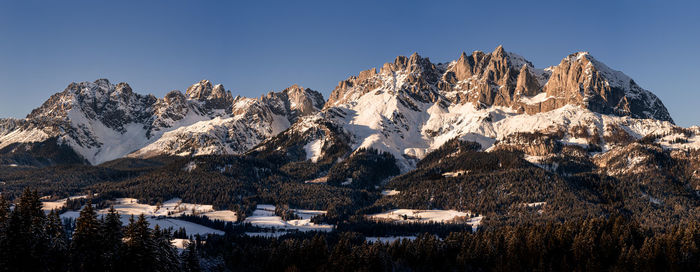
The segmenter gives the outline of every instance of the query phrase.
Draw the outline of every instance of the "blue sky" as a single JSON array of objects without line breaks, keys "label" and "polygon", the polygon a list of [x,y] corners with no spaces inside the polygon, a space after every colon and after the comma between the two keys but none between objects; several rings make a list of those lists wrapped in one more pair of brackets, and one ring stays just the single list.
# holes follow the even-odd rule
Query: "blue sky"
[{"label": "blue sky", "polygon": [[159,97],[174,89],[184,90],[190,85],[204,78],[223,85],[235,94],[255,97],[272,90],[280,90],[295,83],[321,91],[326,97],[338,82],[361,71],[391,61],[397,56],[417,52],[435,62],[455,60],[462,51],[491,51],[500,43],[508,50],[522,55],[539,67],[558,64],[563,57],[575,51],[587,51],[613,68],[624,72],[661,98],[679,125],[700,125],[700,15],[700,4],[696,1],[514,1],[454,1],[244,1],[31,1],[0,0],[0,117],[23,117],[54,93],[61,91],[71,82],[108,78],[113,82],[128,82],[138,93],[151,93]]}]

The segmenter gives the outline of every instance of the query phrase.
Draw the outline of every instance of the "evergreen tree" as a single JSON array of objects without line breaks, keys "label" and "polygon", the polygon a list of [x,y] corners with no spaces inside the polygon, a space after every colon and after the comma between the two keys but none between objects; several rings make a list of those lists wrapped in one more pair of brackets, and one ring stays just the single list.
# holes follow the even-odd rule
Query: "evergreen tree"
[{"label": "evergreen tree", "polygon": [[155,249],[156,264],[157,266],[156,271],[173,271],[178,270],[180,266],[178,253],[176,248],[172,244],[172,237],[171,233],[169,229],[161,229],[159,225],[156,225],[153,231],[153,237]]},{"label": "evergreen tree", "polygon": [[102,249],[100,244],[101,240],[100,233],[100,227],[95,210],[93,209],[91,201],[89,201],[81,211],[76,223],[75,230],[72,237],[71,250],[71,266],[73,271],[98,271],[102,270],[101,257]]},{"label": "evergreen tree", "polygon": [[124,250],[122,254],[123,260],[120,264],[124,266],[118,270],[125,271],[154,271],[156,267],[155,245],[149,225],[144,215],[142,213],[136,221],[133,216],[130,218],[130,222],[125,229],[125,243]]},{"label": "evergreen tree", "polygon": [[101,246],[103,250],[102,261],[103,262],[105,271],[116,271],[118,262],[120,258],[120,250],[122,246],[122,240],[123,236],[121,219],[119,215],[113,207],[110,207],[108,213],[102,218],[100,226]]},{"label": "evergreen tree", "polygon": [[187,272],[197,272],[201,271],[197,249],[196,243],[190,240],[187,244],[186,248],[181,255],[182,271]]},{"label": "evergreen tree", "polygon": [[48,268],[51,271],[64,271],[67,269],[69,256],[68,255],[69,245],[65,230],[58,214],[55,210],[52,210],[47,217],[46,232],[49,238],[48,259],[47,258]]},{"label": "evergreen tree", "polygon": [[44,212],[41,210],[42,206],[37,192],[27,188],[23,193],[8,220],[6,239],[7,246],[6,250],[7,270],[12,271],[20,270],[25,271],[46,271],[46,260],[48,245],[48,238],[45,231],[45,226],[46,220]]},{"label": "evergreen tree", "polygon": [[0,228],[4,227],[9,217],[10,213],[10,203],[4,198],[2,194],[0,194]]},{"label": "evergreen tree", "polygon": [[0,271],[9,271],[7,270],[9,263],[8,257],[10,246],[7,241],[9,220],[11,213],[10,207],[10,203],[0,194]]}]

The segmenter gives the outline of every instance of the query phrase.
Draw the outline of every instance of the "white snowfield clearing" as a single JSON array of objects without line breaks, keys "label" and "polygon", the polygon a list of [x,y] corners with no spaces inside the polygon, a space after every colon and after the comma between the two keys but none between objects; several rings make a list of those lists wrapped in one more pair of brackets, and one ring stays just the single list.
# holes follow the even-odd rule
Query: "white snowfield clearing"
[{"label": "white snowfield clearing", "polygon": [[[225,232],[194,223],[167,217],[155,217],[147,216],[146,219],[149,223],[149,227],[154,228],[157,224],[161,228],[172,228],[173,230],[177,230],[181,228],[185,229],[187,235],[205,235],[210,234],[221,235]],[[60,215],[62,219],[68,218],[77,219],[79,216],[80,211],[69,211]],[[137,215],[131,214],[125,214],[119,213],[123,225],[127,225],[132,216],[137,217]],[[97,211],[98,217],[108,214],[108,209],[104,209]]]},{"label": "white snowfield clearing", "polygon": [[85,198],[88,196],[86,195],[83,195],[79,196],[72,196],[68,198],[65,198],[54,201],[42,201],[42,209],[43,211],[48,213],[52,210],[58,210],[62,208],[66,205],[68,199],[72,200]]},{"label": "white snowfield clearing", "polygon": [[258,204],[252,216],[246,218],[244,223],[249,223],[256,227],[267,228],[271,228],[285,230],[312,231],[332,231],[335,226],[326,224],[316,224],[310,221],[312,217],[321,214],[325,214],[325,211],[292,209],[292,211],[302,219],[298,219],[285,221],[279,216],[275,215],[275,206],[267,204]]},{"label": "white snowfield clearing", "polygon": [[403,209],[396,209],[376,214],[368,215],[369,218],[378,221],[405,223],[462,223],[471,225],[474,231],[479,227],[484,216],[474,216],[469,212],[461,212],[453,210],[425,210]]},{"label": "white snowfield clearing", "polygon": [[[221,210],[217,211],[213,209],[213,205],[194,204],[190,203],[183,203],[178,197],[165,202],[159,207],[155,205],[139,204],[137,199],[131,198],[118,198],[113,206],[118,213],[122,215],[133,215],[137,216],[143,214],[148,217],[177,217],[181,215],[192,215],[205,216],[212,220],[219,220],[229,222],[235,222],[237,218],[235,212],[227,210]],[[52,209],[61,209],[66,203],[67,198],[55,201],[48,202],[43,202],[43,208],[46,212]],[[86,198],[86,196],[75,196],[68,199]]]},{"label": "white snowfield clearing", "polygon": [[[184,228],[189,236],[197,234],[201,235],[212,234],[223,235],[225,232],[190,222],[173,218],[182,215],[203,215],[208,217],[213,220],[218,220],[232,222],[236,222],[236,214],[231,211],[215,211],[212,205],[203,205],[199,204],[183,203],[178,198],[172,199],[163,203],[160,208],[154,205],[139,204],[137,200],[132,198],[119,198],[113,206],[120,216],[123,224],[128,224],[131,216],[137,217],[142,214],[145,215],[147,220],[152,228],[158,225],[162,228],[172,228],[177,231],[180,228]],[[79,211],[69,211],[61,214],[61,218],[71,218],[76,219],[79,215]],[[107,214],[109,209],[97,210],[98,216]],[[66,200],[63,200],[64,205]]]},{"label": "white snowfield clearing", "polygon": [[235,212],[226,210],[215,211],[212,205],[197,204],[187,203],[183,203],[181,199],[176,198],[163,202],[160,208],[154,205],[143,204],[139,204],[137,200],[132,198],[119,198],[113,207],[121,214],[138,215],[143,214],[147,216],[159,216],[176,217],[182,215],[192,215],[205,216],[213,220],[218,220],[230,222],[236,222],[236,216]]}]

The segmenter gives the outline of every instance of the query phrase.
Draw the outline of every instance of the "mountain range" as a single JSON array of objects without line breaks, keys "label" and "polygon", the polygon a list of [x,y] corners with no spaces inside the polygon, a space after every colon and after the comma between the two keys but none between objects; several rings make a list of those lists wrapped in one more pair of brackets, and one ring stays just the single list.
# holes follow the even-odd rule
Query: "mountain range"
[{"label": "mountain range", "polygon": [[588,157],[603,157],[621,147],[620,143],[646,138],[666,149],[687,150],[700,148],[700,127],[679,128],[659,98],[623,73],[610,68],[586,52],[577,52],[563,58],[559,64],[542,69],[534,67],[530,61],[499,46],[492,52],[462,53],[457,60],[437,64],[415,53],[408,57],[401,56],[377,69],[373,68],[341,81],[326,101],[319,92],[296,85],[255,98],[235,97],[222,85],[203,80],[190,86],[185,92],[173,91],[161,98],[135,93],[127,83],[114,84],[105,79],[71,84],[63,91],[55,94],[23,119],[0,119],[0,164],[47,165],[70,163],[99,164],[124,157],[145,158],[160,156],[184,156],[238,154],[275,154],[291,161],[328,162],[332,164],[345,160],[361,149],[374,149],[387,152],[395,157],[402,173],[415,169],[417,162],[452,139],[477,142],[484,151],[504,149],[522,151],[533,163],[555,154],[564,146],[577,146],[583,149]]}]

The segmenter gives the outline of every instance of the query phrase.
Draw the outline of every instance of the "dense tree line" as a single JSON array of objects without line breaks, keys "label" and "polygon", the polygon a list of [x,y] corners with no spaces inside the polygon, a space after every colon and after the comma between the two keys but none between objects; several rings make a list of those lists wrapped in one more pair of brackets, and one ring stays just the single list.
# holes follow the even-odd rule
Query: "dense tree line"
[{"label": "dense tree line", "polygon": [[68,235],[57,213],[53,211],[47,215],[41,210],[42,205],[36,192],[27,189],[17,200],[13,210],[9,202],[0,195],[0,271],[199,271],[196,243],[193,243],[181,255],[171,243],[172,235],[170,230],[158,228],[151,229],[143,214],[136,219],[132,216],[128,225],[123,227],[120,217],[114,209],[110,209],[108,214],[99,218],[89,201],[81,211],[76,221],[72,235]]},{"label": "dense tree line", "polygon": [[341,186],[346,186],[351,188],[366,189],[373,190],[381,182],[400,173],[396,160],[389,152],[379,152],[378,150],[370,148],[371,149],[360,148],[349,157],[341,162],[337,163],[331,167],[327,176],[327,183],[332,185]]},{"label": "dense tree line", "polygon": [[143,172],[133,171],[117,170],[98,166],[80,165],[61,165],[41,168],[29,167],[0,167],[0,190],[6,198],[11,199],[19,197],[25,188],[30,187],[35,188],[41,196],[56,196],[56,198],[62,198],[83,193],[88,186],[102,182],[118,182],[136,176]]},{"label": "dense tree line", "polygon": [[[15,164],[37,166],[46,166],[60,164],[66,165],[69,164],[87,164],[87,160],[78,154],[68,145],[59,143],[58,137],[53,137],[41,142],[13,143],[0,149],[0,165]],[[40,128],[46,124],[39,124]],[[22,152],[14,152],[20,150]]]},{"label": "dense tree line", "polygon": [[[364,237],[379,233],[370,225],[323,234],[296,233],[276,238],[247,237],[230,229],[225,236],[211,236],[202,241],[191,243],[180,255],[171,244],[171,230],[150,229],[144,217],[132,218],[127,226],[123,227],[117,213],[113,210],[99,219],[90,202],[82,209],[71,237],[67,235],[57,213],[44,214],[37,193],[28,189],[16,202],[13,210],[9,202],[0,197],[0,271],[198,271],[203,265],[206,270],[257,271],[437,271],[471,270],[482,271],[644,271],[698,271],[700,267],[700,224],[693,222],[672,227],[662,232],[649,230],[622,216],[600,217],[556,223],[536,223],[487,229],[474,232],[454,229],[439,235],[425,233],[412,240],[399,240],[389,243],[368,242]],[[388,226],[374,225],[375,229]]]},{"label": "dense tree line", "polygon": [[464,271],[690,271],[698,271],[700,267],[700,225],[696,222],[671,228],[666,232],[649,232],[620,215],[607,218],[594,218],[582,220],[573,220],[563,223],[525,224],[475,232],[453,232],[442,238],[426,233],[412,240],[400,240],[389,243],[378,243],[368,242],[364,235],[354,232],[340,232],[325,234],[298,234],[285,236],[275,239],[231,235],[220,237],[210,237],[201,249],[204,259],[219,260],[218,268],[236,271]]}]

